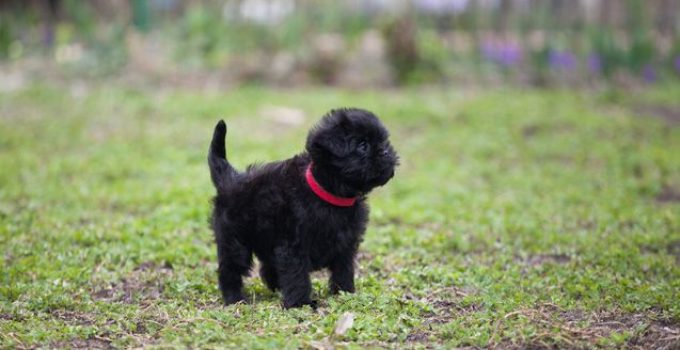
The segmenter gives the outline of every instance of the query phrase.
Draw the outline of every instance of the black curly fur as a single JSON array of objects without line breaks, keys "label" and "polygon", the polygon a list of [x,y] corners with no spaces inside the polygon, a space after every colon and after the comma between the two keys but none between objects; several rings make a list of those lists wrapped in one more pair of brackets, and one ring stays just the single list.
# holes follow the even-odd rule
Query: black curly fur
[{"label": "black curly fur", "polygon": [[[222,120],[216,126],[208,157],[212,181],[217,190],[211,221],[217,244],[219,285],[226,305],[244,300],[242,279],[251,269],[253,253],[257,256],[261,264],[260,274],[265,284],[272,290],[280,290],[283,296],[283,304],[286,308],[317,304],[311,298],[310,272],[328,267],[331,274],[329,284],[331,294],[341,291],[354,292],[354,259],[368,221],[368,206],[365,199],[366,194],[375,187],[385,185],[392,177],[399,159],[388,140],[388,132],[376,116],[370,112],[359,109],[340,109],[329,112],[309,133],[306,144],[306,151],[286,160],[248,167],[245,172],[237,172],[226,159],[225,141],[226,125]],[[358,197],[356,203],[350,207],[338,207],[323,201],[309,188],[304,176],[306,169],[313,160],[312,173],[321,186],[330,193],[342,197]]]}]

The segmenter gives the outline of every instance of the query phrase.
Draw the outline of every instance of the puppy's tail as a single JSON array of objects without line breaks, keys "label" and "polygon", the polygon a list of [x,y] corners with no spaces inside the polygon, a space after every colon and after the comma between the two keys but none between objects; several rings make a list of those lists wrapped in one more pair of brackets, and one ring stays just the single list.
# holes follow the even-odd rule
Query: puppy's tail
[{"label": "puppy's tail", "polygon": [[226,159],[226,155],[225,140],[227,129],[225,122],[221,119],[215,127],[215,128],[208,155],[208,162],[212,181],[218,193],[222,192],[233,183],[237,175],[236,171]]}]

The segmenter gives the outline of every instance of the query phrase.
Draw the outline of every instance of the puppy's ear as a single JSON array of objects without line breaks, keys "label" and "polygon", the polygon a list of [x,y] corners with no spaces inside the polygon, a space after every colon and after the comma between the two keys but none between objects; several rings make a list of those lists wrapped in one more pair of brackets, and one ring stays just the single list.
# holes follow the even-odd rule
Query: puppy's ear
[{"label": "puppy's ear", "polygon": [[345,136],[338,132],[333,133],[329,132],[322,133],[319,133],[310,138],[307,147],[308,151],[313,155],[324,157],[330,155],[339,158],[347,156],[350,152],[348,143]]},{"label": "puppy's ear", "polygon": [[306,147],[308,152],[315,158],[320,158],[332,156],[338,158],[346,157],[350,152],[349,140],[348,135],[352,123],[345,110],[331,110],[313,129],[308,136]]}]

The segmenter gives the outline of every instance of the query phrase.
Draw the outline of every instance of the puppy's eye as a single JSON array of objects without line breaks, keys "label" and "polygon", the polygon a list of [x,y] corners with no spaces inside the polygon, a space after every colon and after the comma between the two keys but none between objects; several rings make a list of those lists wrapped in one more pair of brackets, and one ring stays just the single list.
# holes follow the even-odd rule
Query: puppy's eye
[{"label": "puppy's eye", "polygon": [[359,143],[356,148],[357,153],[362,154],[362,155],[367,153],[369,149],[369,144],[364,141],[363,141]]}]

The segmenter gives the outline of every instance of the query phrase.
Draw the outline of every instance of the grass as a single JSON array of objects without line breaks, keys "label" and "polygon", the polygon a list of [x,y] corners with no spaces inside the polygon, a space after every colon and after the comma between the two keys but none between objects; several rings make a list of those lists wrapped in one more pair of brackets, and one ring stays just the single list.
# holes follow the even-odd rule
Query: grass
[{"label": "grass", "polygon": [[[178,88],[146,90],[121,86],[37,85],[0,95],[0,348],[136,347],[345,348],[386,347],[561,347],[644,348],[680,345],[680,130],[678,122],[680,86],[672,85],[635,93],[516,90],[413,90],[374,92],[345,92],[331,89],[283,90],[244,88],[221,92],[195,92]],[[358,260],[357,293],[329,297],[323,273],[314,275],[314,291],[321,308],[282,311],[278,295],[267,291],[257,276],[247,280],[248,304],[223,307],[217,290],[215,252],[207,221],[212,190],[205,161],[208,140],[218,117],[229,122],[228,151],[231,161],[242,169],[248,163],[285,158],[301,150],[308,127],[329,108],[349,105],[375,110],[389,127],[403,163],[392,182],[371,194],[371,222]],[[348,311],[355,317],[352,327],[343,335],[333,333],[338,318]]]}]

